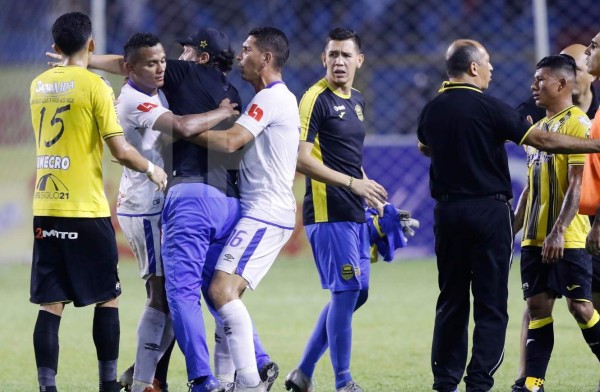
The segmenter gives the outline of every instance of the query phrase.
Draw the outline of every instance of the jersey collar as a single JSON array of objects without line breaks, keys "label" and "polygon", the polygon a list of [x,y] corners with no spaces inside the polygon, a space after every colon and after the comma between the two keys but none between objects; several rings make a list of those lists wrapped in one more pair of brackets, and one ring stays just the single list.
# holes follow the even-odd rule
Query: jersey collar
[{"label": "jersey collar", "polygon": [[482,93],[482,90],[478,87],[472,84],[466,83],[453,82],[449,81],[443,81],[442,85],[438,91],[440,93],[444,92],[448,90],[459,89],[465,89],[472,90],[477,92]]}]

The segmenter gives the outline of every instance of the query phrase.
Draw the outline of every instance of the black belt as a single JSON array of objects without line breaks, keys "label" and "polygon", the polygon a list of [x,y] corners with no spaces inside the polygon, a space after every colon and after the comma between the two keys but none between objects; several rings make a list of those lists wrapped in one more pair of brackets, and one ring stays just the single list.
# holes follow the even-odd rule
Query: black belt
[{"label": "black belt", "polygon": [[509,198],[505,195],[500,193],[488,195],[470,195],[448,194],[444,194],[439,196],[435,198],[438,202],[455,201],[471,200],[478,199],[492,199],[504,202],[508,202]]}]

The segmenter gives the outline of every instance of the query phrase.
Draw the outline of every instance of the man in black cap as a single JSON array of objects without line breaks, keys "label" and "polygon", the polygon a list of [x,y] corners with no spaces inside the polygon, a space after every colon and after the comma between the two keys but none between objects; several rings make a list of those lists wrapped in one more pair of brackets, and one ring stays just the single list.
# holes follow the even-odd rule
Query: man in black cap
[{"label": "man in black cap", "polygon": [[178,40],[184,49],[182,54],[180,55],[179,60],[192,61],[200,64],[204,64],[218,69],[224,73],[229,72],[232,68],[234,54],[231,48],[229,38],[222,31],[209,27],[203,27],[197,33]]}]

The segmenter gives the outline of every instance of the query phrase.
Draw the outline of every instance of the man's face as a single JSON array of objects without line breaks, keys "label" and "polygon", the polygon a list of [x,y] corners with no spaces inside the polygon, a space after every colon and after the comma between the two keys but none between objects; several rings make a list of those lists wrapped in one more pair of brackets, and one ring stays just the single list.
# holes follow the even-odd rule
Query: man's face
[{"label": "man's face", "polygon": [[560,82],[557,76],[553,74],[549,68],[542,67],[544,68],[537,69],[534,76],[534,81],[531,87],[533,93],[533,97],[537,106],[545,108],[552,104],[559,94],[559,90]]},{"label": "man's face", "polygon": [[485,48],[481,47],[480,46],[481,56],[480,64],[479,62],[477,68],[479,80],[479,87],[483,90],[487,89],[492,79],[492,75],[493,67],[490,61],[490,57]]},{"label": "man's face", "polygon": [[596,77],[600,77],[600,33],[598,33],[592,40],[588,47],[586,49],[585,53],[587,56],[587,72]]},{"label": "man's face", "polygon": [[242,79],[251,83],[252,83],[260,79],[260,72],[266,65],[265,53],[262,52],[256,45],[256,38],[250,35],[243,44],[241,52],[238,54],[237,59],[239,63]]},{"label": "man's face", "polygon": [[351,87],[353,83],[356,69],[360,68],[364,60],[364,56],[358,50],[355,43],[352,39],[342,41],[330,40],[326,46],[325,51],[322,55],[322,61],[327,70],[326,73],[326,78],[329,83],[336,87]]},{"label": "man's face", "polygon": [[158,44],[152,47],[144,47],[137,50],[132,63],[128,63],[128,69],[131,71],[129,77],[136,86],[144,91],[154,91],[164,85],[164,75],[166,67],[166,57],[162,44]]},{"label": "man's face", "polygon": [[183,47],[183,51],[179,58],[179,60],[196,62],[198,57],[196,49],[191,45],[184,45]]},{"label": "man's face", "polygon": [[585,47],[582,45],[571,45],[561,52],[561,54],[567,54],[574,58],[576,65],[576,70],[575,87],[573,93],[573,99],[576,104],[579,102],[579,96],[585,92],[590,90],[590,84],[594,81],[595,77],[591,75],[587,72],[587,64],[586,66],[587,56],[585,53]]}]

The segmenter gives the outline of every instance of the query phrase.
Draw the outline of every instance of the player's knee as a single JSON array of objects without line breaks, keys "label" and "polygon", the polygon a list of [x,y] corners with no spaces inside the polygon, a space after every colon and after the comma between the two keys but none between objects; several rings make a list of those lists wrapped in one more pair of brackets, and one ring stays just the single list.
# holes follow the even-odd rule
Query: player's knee
[{"label": "player's knee", "polygon": [[568,308],[570,312],[578,323],[588,323],[591,319],[594,312],[594,308],[591,302],[580,301],[570,300],[568,303]]}]

